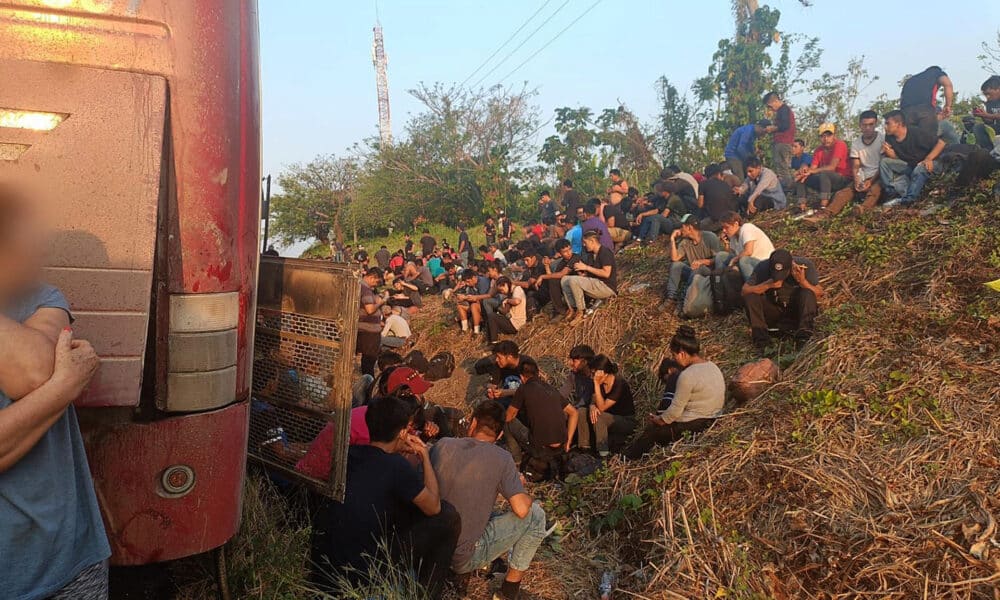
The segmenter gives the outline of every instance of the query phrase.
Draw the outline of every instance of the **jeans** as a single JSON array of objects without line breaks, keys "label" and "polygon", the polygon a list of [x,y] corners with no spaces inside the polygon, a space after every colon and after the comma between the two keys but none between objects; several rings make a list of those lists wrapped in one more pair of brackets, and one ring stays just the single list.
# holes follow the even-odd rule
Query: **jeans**
[{"label": "jeans", "polygon": [[813,332],[814,322],[818,312],[817,298],[812,291],[800,288],[794,292],[787,305],[783,306],[777,303],[767,294],[750,294],[743,297],[747,316],[750,323],[753,343],[758,346],[766,346],[770,339],[769,328],[773,327],[786,332]]},{"label": "jeans", "polygon": [[527,516],[522,519],[512,512],[497,512],[492,515],[483,534],[477,542],[472,556],[466,564],[455,567],[455,572],[461,574],[468,573],[490,565],[497,558],[509,552],[508,564],[511,568],[520,571],[527,571],[535,554],[545,537],[546,525],[546,515],[541,505],[536,501],[532,505]]},{"label": "jeans", "polygon": [[561,278],[561,284],[562,291],[566,302],[571,309],[582,310],[586,308],[585,298],[606,299],[616,295],[615,291],[602,281],[594,277],[587,277],[572,275]]},{"label": "jeans", "polygon": [[833,192],[837,191],[845,187],[851,181],[838,173],[826,172],[812,174],[803,182],[796,182],[796,194],[800,203],[805,203],[806,193],[806,187],[819,191],[821,202],[828,202]]},{"label": "jeans", "polygon": [[[737,265],[744,282],[748,281],[754,270],[761,260],[750,256],[741,256],[737,262]],[[735,255],[732,253],[721,252],[716,255],[715,264],[716,270],[721,270],[726,268]]]},{"label": "jeans", "polygon": [[356,340],[356,351],[361,354],[361,373],[373,376],[373,378],[378,356],[381,350],[381,333],[377,331],[370,332],[358,330]]},{"label": "jeans", "polygon": [[933,173],[929,172],[926,168],[923,163],[918,164],[912,171],[909,186],[905,194],[900,200],[905,204],[912,203],[918,199],[925,184],[932,177],[940,174],[944,166],[940,161],[935,160],[933,163]]},{"label": "jeans", "polygon": [[666,445],[677,441],[683,438],[685,433],[696,433],[704,430],[711,426],[715,419],[707,418],[683,422],[675,422],[664,425],[649,424],[625,452],[624,456],[629,460],[637,460],[647,453],[656,445]]},{"label": "jeans", "polygon": [[910,177],[912,170],[907,163],[899,159],[883,157],[880,162],[880,179],[884,187],[890,194],[899,197],[905,196],[910,183]]},{"label": "jeans", "polygon": [[773,159],[775,167],[775,171],[783,187],[787,189],[792,181],[792,170],[791,166],[792,152],[791,144],[785,143],[774,143],[772,148],[773,152]]},{"label": "jeans", "polygon": [[672,219],[659,214],[654,214],[643,217],[640,225],[639,236],[642,241],[650,242],[655,241],[660,234],[665,234],[669,235],[679,225]]},{"label": "jeans", "polygon": [[407,338],[405,338],[394,336],[383,336],[381,342],[382,346],[389,348],[400,348],[404,346],[407,342]]},{"label": "jeans", "polygon": [[636,428],[636,419],[634,415],[626,416],[616,415],[605,412],[600,413],[595,424],[590,423],[589,406],[585,406],[577,409],[579,417],[577,426],[578,444],[581,449],[590,449],[595,446],[591,442],[596,443],[596,449],[603,454],[609,451],[609,438],[611,434],[622,437],[628,437]]}]

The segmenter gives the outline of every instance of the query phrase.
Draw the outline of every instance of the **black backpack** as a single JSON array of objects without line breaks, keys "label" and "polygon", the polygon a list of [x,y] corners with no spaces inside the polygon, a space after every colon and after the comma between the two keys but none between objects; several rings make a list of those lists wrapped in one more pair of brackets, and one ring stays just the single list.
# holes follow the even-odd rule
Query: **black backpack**
[{"label": "black backpack", "polygon": [[404,359],[404,364],[412,368],[423,375],[428,371],[430,364],[422,352],[418,350],[414,350],[408,353]]},{"label": "black backpack", "polygon": [[715,270],[710,277],[710,286],[713,312],[718,315],[727,315],[743,307],[742,293],[743,281],[740,271],[731,269]]},{"label": "black backpack", "polygon": [[445,351],[435,355],[430,359],[428,367],[425,374],[425,378],[429,381],[435,381],[449,378],[452,374],[455,368],[455,359],[452,353]]}]

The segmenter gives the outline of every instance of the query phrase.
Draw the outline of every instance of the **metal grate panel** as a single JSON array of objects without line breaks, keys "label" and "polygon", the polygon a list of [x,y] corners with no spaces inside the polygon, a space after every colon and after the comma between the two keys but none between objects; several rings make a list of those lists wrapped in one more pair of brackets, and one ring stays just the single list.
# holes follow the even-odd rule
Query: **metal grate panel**
[{"label": "metal grate panel", "polygon": [[[344,492],[347,444],[351,403],[351,390],[360,286],[358,279],[350,270],[327,262],[261,257],[254,349],[253,402],[250,422],[249,453],[252,458],[281,477],[301,482],[326,495],[340,499]],[[302,472],[301,463],[311,445],[329,471],[319,476],[309,476]],[[323,439],[316,441],[323,430],[328,428]],[[310,456],[313,467],[318,463]]]}]

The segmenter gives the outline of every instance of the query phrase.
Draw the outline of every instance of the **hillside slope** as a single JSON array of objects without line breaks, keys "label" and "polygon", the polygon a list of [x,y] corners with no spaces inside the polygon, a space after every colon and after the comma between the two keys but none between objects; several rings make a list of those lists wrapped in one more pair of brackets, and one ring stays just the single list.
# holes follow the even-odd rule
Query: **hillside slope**
[{"label": "hillside slope", "polygon": [[[777,244],[816,261],[827,294],[821,302],[820,335],[797,354],[783,354],[784,379],[760,398],[726,415],[701,437],[663,449],[642,462],[625,465],[618,458],[584,481],[534,488],[551,512],[561,514],[565,535],[528,577],[525,587],[540,598],[593,598],[603,568],[617,570],[619,588],[635,598],[1000,598],[1000,549],[994,521],[1000,510],[1000,296],[982,285],[1000,276],[1000,227],[996,224],[997,200],[985,187],[930,216],[904,211],[845,217],[815,228],[775,215],[756,221]],[[563,330],[538,318],[515,338],[555,381],[562,381],[569,347],[584,342],[616,358],[638,393],[640,415],[653,406],[658,393],[654,372],[679,321],[655,310],[670,261],[661,248],[624,253],[622,293],[579,327]],[[435,402],[460,407],[483,396],[485,381],[466,372],[484,352],[450,322],[450,311],[433,298],[415,321],[421,337],[417,347],[428,355],[444,348],[453,352],[462,368],[427,394]],[[706,356],[719,363],[728,377],[753,356],[743,315],[689,321],[700,332]]]}]

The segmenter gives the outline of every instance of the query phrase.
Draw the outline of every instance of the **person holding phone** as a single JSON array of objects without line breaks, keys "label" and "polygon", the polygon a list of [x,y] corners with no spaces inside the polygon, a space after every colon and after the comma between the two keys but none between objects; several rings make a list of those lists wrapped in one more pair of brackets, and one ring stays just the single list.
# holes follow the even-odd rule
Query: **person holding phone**
[{"label": "person holding phone", "polygon": [[743,287],[742,292],[748,318],[750,322],[753,344],[762,354],[770,342],[770,330],[774,328],[782,332],[793,334],[798,341],[805,341],[811,338],[814,332],[814,322],[818,312],[818,300],[825,292],[820,285],[817,269],[810,260],[793,256],[787,249],[777,249],[767,259],[759,263]]}]

